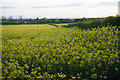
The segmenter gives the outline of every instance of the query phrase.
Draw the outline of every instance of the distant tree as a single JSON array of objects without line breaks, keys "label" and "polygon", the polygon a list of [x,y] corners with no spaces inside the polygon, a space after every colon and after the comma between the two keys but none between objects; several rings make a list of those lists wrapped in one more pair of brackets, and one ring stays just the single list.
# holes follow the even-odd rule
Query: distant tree
[{"label": "distant tree", "polygon": [[82,21],[86,21],[86,18],[84,17],[83,16]]},{"label": "distant tree", "polygon": [[22,16],[19,16],[19,19],[22,19]]},{"label": "distant tree", "polygon": [[19,16],[19,20],[21,24],[23,21],[23,20],[22,16]]},{"label": "distant tree", "polygon": [[13,20],[13,18],[14,17],[10,16],[9,15],[8,20]]},{"label": "distant tree", "polygon": [[36,20],[39,20],[39,17],[37,17]]},{"label": "distant tree", "polygon": [[48,23],[48,19],[45,17],[44,18],[43,17],[41,21],[43,22],[41,23]]},{"label": "distant tree", "polygon": [[1,17],[2,20],[6,20],[7,18],[4,16]]},{"label": "distant tree", "polygon": [[46,20],[48,19],[45,17],[41,19]]}]

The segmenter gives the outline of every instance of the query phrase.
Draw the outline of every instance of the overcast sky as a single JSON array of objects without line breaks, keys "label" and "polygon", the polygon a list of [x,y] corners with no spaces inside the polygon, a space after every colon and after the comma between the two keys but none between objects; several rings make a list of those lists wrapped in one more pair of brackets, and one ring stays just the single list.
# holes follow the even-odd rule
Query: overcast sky
[{"label": "overcast sky", "polygon": [[41,18],[45,17],[50,18],[74,18],[91,17],[98,17],[115,16],[117,13],[118,15],[118,1],[120,0],[0,0],[0,11],[2,11],[2,15],[5,16],[12,16],[16,18],[19,16],[22,16],[26,18],[34,18],[38,17]]}]

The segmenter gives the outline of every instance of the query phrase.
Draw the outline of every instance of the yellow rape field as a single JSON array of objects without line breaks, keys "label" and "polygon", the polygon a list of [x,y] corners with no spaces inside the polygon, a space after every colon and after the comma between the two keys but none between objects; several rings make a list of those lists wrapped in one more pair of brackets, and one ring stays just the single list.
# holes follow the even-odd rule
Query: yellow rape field
[{"label": "yellow rape field", "polygon": [[39,25],[3,25],[2,28],[2,73],[3,79],[15,78],[20,79],[18,78],[31,79],[54,79],[58,78],[67,79],[69,78],[74,79],[112,79],[119,78],[119,72],[120,63],[119,58],[118,41],[119,43],[118,34],[118,30],[116,27],[112,27],[108,26],[109,27],[96,28],[85,30],[80,29],[75,27],[71,28],[57,27],[46,24],[43,24]]},{"label": "yellow rape field", "polygon": [[69,25],[67,23],[65,24],[54,24],[61,27],[63,25]]}]

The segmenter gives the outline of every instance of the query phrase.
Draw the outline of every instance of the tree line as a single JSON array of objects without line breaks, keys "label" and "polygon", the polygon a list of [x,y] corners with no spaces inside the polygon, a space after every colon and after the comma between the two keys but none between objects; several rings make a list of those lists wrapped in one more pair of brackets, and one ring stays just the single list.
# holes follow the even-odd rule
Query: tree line
[{"label": "tree line", "polygon": [[63,25],[62,27],[67,27],[68,28],[72,27],[76,27],[84,29],[88,29],[100,27],[100,28],[104,26],[109,26],[107,25],[112,26],[118,26],[116,27],[120,26],[120,16],[110,16],[108,17],[104,18],[106,19],[96,19],[94,20],[81,22],[81,21],[73,23],[71,23],[67,25]]},{"label": "tree line", "polygon": [[11,16],[8,17],[8,18],[4,16],[2,16],[1,19],[2,19],[2,23],[3,25],[6,24],[43,24],[56,23],[69,23],[82,22],[94,20],[99,19],[105,19],[103,18],[84,18],[86,17],[81,18],[77,18],[73,19],[65,18],[66,19],[61,18],[57,19],[59,18],[51,18],[49,19],[45,17],[44,18],[40,18],[38,17],[34,19],[28,18],[30,19],[25,19],[21,17],[23,16],[19,16],[19,18],[17,19],[15,19]]}]

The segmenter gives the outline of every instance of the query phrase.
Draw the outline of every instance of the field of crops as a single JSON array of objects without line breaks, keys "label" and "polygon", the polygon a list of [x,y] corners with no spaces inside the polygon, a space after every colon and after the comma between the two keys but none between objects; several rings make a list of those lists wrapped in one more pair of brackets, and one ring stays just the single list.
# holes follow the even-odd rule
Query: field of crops
[{"label": "field of crops", "polygon": [[67,23],[65,24],[54,24],[60,27],[64,25],[69,25]]},{"label": "field of crops", "polygon": [[74,78],[85,79],[97,79],[95,78],[104,79],[111,79],[111,80],[119,76],[118,74],[119,72],[120,63],[119,59],[118,42],[119,41],[118,36],[118,29],[115,28],[117,27],[105,27],[89,30],[84,30],[76,28],[71,28],[57,27],[45,24],[43,25],[44,24],[40,25],[3,25],[2,28],[2,74],[3,78],[27,78],[25,79],[34,78],[42,78],[40,79],[47,78],[69,78],[76,79]]}]

